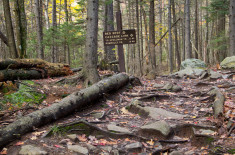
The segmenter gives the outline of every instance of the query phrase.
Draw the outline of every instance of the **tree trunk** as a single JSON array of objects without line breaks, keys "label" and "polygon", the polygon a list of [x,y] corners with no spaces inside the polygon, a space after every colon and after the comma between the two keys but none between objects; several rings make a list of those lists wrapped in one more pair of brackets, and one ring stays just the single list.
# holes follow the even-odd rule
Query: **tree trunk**
[{"label": "tree trunk", "polygon": [[198,0],[195,0],[195,16],[194,14],[195,18],[195,33],[194,31],[195,35],[195,51],[194,49],[195,53],[194,51],[195,55],[196,60],[197,59],[200,57],[197,55],[200,55],[199,50],[198,46],[199,48],[199,42],[198,40],[199,32],[198,30],[199,28],[198,29],[199,25],[198,21],[199,23],[198,18]]},{"label": "tree trunk", "polygon": [[93,103],[94,104],[98,99],[102,97],[102,95],[111,91],[113,91],[117,90],[128,83],[129,79],[128,75],[123,74],[119,74],[111,77],[107,79],[101,81],[94,85],[90,87],[74,93],[61,100],[60,102],[52,105],[46,108],[36,111],[25,116],[19,119],[0,130],[0,147],[4,146],[10,142],[15,140],[26,133],[33,131],[35,127],[39,127],[46,124],[57,120],[70,114],[76,110],[83,108],[89,104]]},{"label": "tree trunk", "polygon": [[17,50],[20,55],[20,58],[24,58],[26,57],[27,39],[27,26],[25,10],[24,5],[24,0],[14,0],[15,16],[16,30],[17,46]]},{"label": "tree trunk", "polygon": [[[114,21],[113,6],[113,1],[106,2],[108,1],[106,0],[105,11],[105,31],[114,31]],[[115,50],[115,45],[110,45],[112,46],[105,46],[105,59],[108,63],[109,62],[116,60],[115,52],[114,48]]]},{"label": "tree trunk", "polygon": [[[210,54],[208,46],[209,40],[209,22],[210,21],[206,20],[206,34],[205,45],[204,60],[208,65],[209,63],[209,52]],[[206,11],[206,17],[208,20],[209,17],[209,13],[207,9]],[[208,7],[209,6],[208,1],[209,0],[206,0],[206,7]]]},{"label": "tree trunk", "polygon": [[150,66],[152,71],[155,72],[156,70],[155,71],[156,67],[156,62],[155,47],[155,22],[154,7],[154,0],[150,0],[150,4],[149,19],[149,40],[150,46],[149,44],[150,48]]},{"label": "tree trunk", "polygon": [[172,43],[172,39],[171,24],[171,0],[168,0],[168,32],[169,30],[168,39],[168,47],[169,57],[170,71],[172,74],[173,70],[173,58]]},{"label": "tree trunk", "polygon": [[190,0],[186,0],[186,17],[185,32],[185,45],[186,59],[188,59],[192,58],[192,54],[191,39],[191,35],[190,20]]},{"label": "tree trunk", "polygon": [[35,0],[35,9],[36,21],[37,33],[38,49],[38,54],[40,59],[44,59],[44,55],[43,42],[42,44],[43,40],[43,31],[42,27],[43,29],[42,24],[43,26],[42,19],[42,1],[40,0]]},{"label": "tree trunk", "polygon": [[[67,49],[67,61],[70,66],[71,64],[71,60],[70,51],[69,44],[67,38],[65,38],[65,52],[64,50],[65,54]],[[67,28],[66,26],[66,29],[68,35],[68,31],[69,17],[67,5],[67,0],[64,0],[64,4],[65,16]],[[65,55],[65,60],[66,58],[66,53]]]},{"label": "tree trunk", "polygon": [[8,46],[9,46],[7,37],[0,31],[0,37],[3,42]]},{"label": "tree trunk", "polygon": [[57,55],[56,51],[57,53],[56,49],[55,34],[56,36],[55,32],[56,33],[57,22],[56,9],[56,0],[53,0],[53,4],[51,5],[53,5],[52,12],[52,24],[53,28],[52,37],[52,45],[53,43],[52,48],[52,54],[51,52],[52,56],[52,61],[53,63],[57,61],[57,60],[56,54]]},{"label": "tree trunk", "polygon": [[16,48],[15,39],[13,29],[11,15],[10,9],[9,0],[3,0],[4,15],[5,19],[6,26],[7,36],[8,40],[9,48],[10,57],[14,58],[18,58],[19,56],[19,55]]},{"label": "tree trunk", "polygon": [[137,44],[136,57],[136,75],[138,76],[142,76],[142,70],[141,61],[140,56],[141,58],[140,53],[140,34],[139,19],[139,2],[140,1],[136,0],[136,22],[137,26],[136,24],[137,28],[137,36],[136,40],[137,38],[137,42],[136,46]]},{"label": "tree trunk", "polygon": [[230,16],[229,21],[229,30],[230,34],[229,32],[230,36],[230,47],[229,54],[230,56],[234,56],[235,54],[235,2],[234,0],[230,0],[230,14],[229,18]]},{"label": "tree trunk", "polygon": [[45,0],[44,9],[45,7],[45,19],[46,25],[46,29],[49,29],[50,27],[49,17],[48,12],[48,5],[49,1],[48,3],[49,0]]},{"label": "tree trunk", "polygon": [[[162,24],[163,26],[162,17],[162,10],[163,12],[162,5],[162,0],[160,0],[159,14],[160,18],[159,16],[160,20],[160,23],[159,36],[162,36]],[[163,51],[162,48],[163,44],[162,46],[162,40],[160,40],[159,49],[159,57],[160,65],[162,65],[162,55]]]},{"label": "tree trunk", "polygon": [[98,1],[88,0],[87,3],[87,24],[86,45],[86,49],[84,53],[84,57],[83,68],[84,75],[86,79],[86,84],[93,84],[99,81],[100,79],[97,69],[98,58],[97,51],[97,44],[98,26],[98,5],[99,7]]}]

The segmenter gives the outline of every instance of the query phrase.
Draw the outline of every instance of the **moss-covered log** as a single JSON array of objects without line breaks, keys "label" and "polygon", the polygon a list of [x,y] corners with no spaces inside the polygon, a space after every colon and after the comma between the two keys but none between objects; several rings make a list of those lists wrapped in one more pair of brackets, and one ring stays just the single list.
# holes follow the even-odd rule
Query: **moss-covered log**
[{"label": "moss-covered log", "polygon": [[121,87],[127,84],[129,80],[128,76],[124,74],[118,74],[103,80],[89,87],[78,92],[76,92],[70,95],[63,99],[58,103],[55,103],[49,107],[36,111],[25,116],[21,118],[10,124],[4,128],[0,129],[0,148],[4,146],[10,142],[13,141],[21,136],[26,133],[32,131],[36,127],[38,127],[59,119],[60,118],[70,114],[76,110],[78,110],[83,107],[89,104],[90,104],[100,98],[105,93],[107,93],[111,91],[117,90]]},{"label": "moss-covered log", "polygon": [[43,72],[36,70],[20,70],[22,69],[17,70],[13,70],[9,69],[10,70],[0,70],[0,82],[5,81],[11,81],[21,79],[19,80],[34,79],[40,79],[45,77],[45,74]]},{"label": "moss-covered log", "polygon": [[3,61],[0,61],[0,70],[15,69],[41,69],[45,71],[47,76],[51,77],[68,75],[73,73],[69,67],[69,65],[60,63],[52,63],[45,61],[41,59],[7,59]]}]

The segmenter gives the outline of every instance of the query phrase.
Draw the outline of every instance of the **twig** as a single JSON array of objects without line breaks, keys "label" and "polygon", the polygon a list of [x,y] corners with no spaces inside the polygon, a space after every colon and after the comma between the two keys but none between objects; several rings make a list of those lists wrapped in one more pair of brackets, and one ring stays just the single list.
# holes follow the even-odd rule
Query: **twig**
[{"label": "twig", "polygon": [[228,138],[232,132],[235,128],[235,122],[232,127],[230,129],[227,135]]}]

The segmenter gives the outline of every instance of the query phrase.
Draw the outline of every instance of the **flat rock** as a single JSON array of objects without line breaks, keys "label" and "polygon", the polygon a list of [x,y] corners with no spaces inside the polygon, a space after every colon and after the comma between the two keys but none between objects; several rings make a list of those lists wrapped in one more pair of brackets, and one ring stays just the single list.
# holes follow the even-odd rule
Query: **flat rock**
[{"label": "flat rock", "polygon": [[179,151],[174,151],[169,154],[170,155],[183,155],[185,154]]},{"label": "flat rock", "polygon": [[76,134],[71,134],[66,136],[73,141],[76,141],[78,139]]},{"label": "flat rock", "polygon": [[110,152],[112,151],[112,147],[110,146],[101,146],[100,148],[105,151]]},{"label": "flat rock", "polygon": [[153,87],[156,88],[160,88],[164,87],[164,84],[154,84]]},{"label": "flat rock", "polygon": [[117,126],[113,124],[109,124],[107,127],[108,130],[111,131],[122,133],[131,133],[131,131],[125,128]]},{"label": "flat rock", "polygon": [[68,145],[68,150],[78,153],[82,155],[87,155],[89,153],[87,148],[77,145]]},{"label": "flat rock", "polygon": [[47,155],[48,153],[42,149],[41,148],[30,145],[26,145],[22,146],[20,151],[19,152],[20,155]]},{"label": "flat rock", "polygon": [[172,74],[171,76],[176,76],[181,78],[185,76],[191,76],[189,77],[198,76],[198,77],[201,76],[204,72],[205,74],[205,69],[195,68],[188,67],[184,69],[179,71]]},{"label": "flat rock", "polygon": [[211,130],[201,129],[197,132],[200,134],[205,135],[212,135],[212,136],[216,134],[216,132]]},{"label": "flat rock", "polygon": [[162,136],[167,137],[168,137],[171,132],[171,128],[169,124],[165,121],[159,121],[155,122],[151,124],[145,125],[141,127],[140,126],[140,131],[143,133],[147,133],[148,131],[152,131],[156,133],[160,133]]},{"label": "flat rock", "polygon": [[215,79],[222,78],[222,74],[214,71],[212,70],[210,70],[210,77],[211,79]]},{"label": "flat rock", "polygon": [[131,150],[141,149],[143,147],[142,143],[138,142],[134,143],[132,143],[125,146],[126,149],[130,151]]}]

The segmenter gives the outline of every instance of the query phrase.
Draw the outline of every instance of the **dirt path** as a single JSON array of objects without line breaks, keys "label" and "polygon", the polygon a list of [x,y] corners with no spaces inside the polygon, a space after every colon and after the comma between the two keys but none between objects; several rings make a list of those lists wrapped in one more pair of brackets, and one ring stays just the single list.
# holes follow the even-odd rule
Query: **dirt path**
[{"label": "dirt path", "polygon": [[[114,94],[106,94],[104,98],[97,102],[95,106],[89,107],[85,107],[83,111],[79,111],[72,114],[68,117],[60,120],[54,123],[35,130],[35,132],[25,135],[20,139],[10,144],[2,150],[2,154],[6,153],[11,154],[30,154],[30,151],[41,154],[116,154],[159,154],[163,153],[194,154],[213,154],[234,153],[235,143],[235,132],[234,130],[229,133],[229,129],[233,128],[235,111],[235,89],[230,89],[234,82],[232,79],[206,80],[192,79],[186,78],[176,79],[165,77],[158,77],[154,80],[141,79],[143,86],[127,86]],[[225,95],[224,109],[225,117],[216,119],[213,118],[213,110],[212,106],[215,101],[214,97],[207,93],[215,86]],[[81,85],[72,87],[68,86],[62,87],[54,85],[48,87],[48,92],[51,96],[44,101],[44,106],[48,106],[55,100],[59,100],[64,94],[79,90]],[[36,81],[47,85],[52,81]],[[4,125],[4,119],[1,124]]]}]

